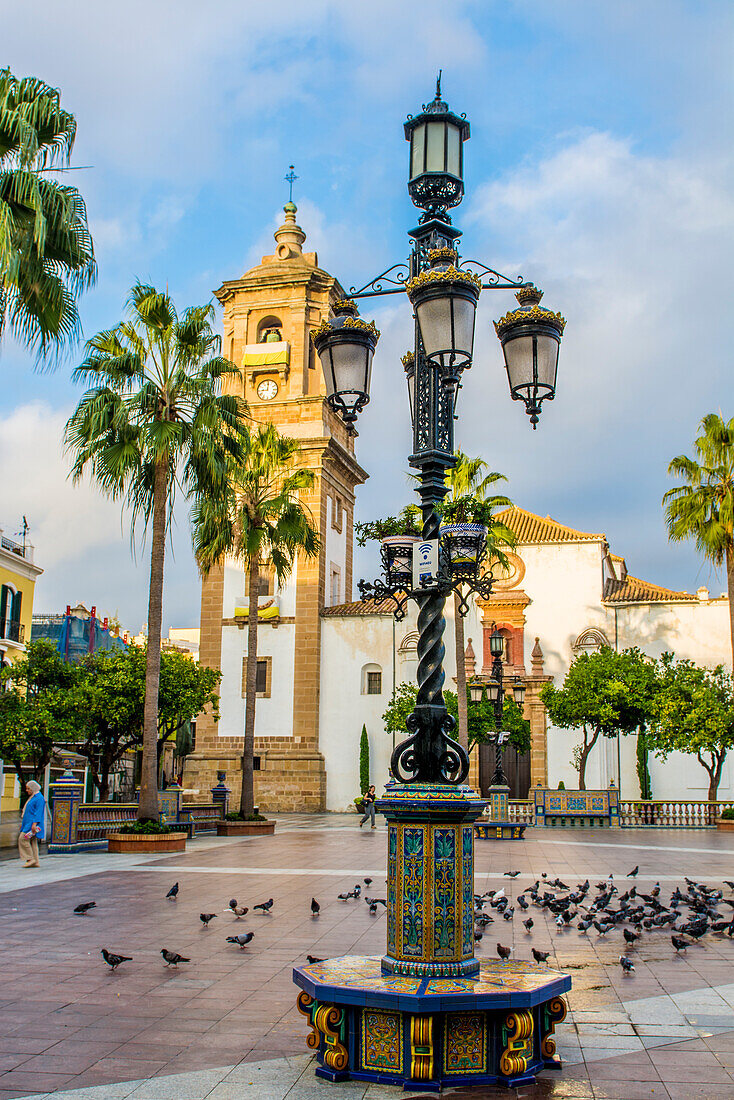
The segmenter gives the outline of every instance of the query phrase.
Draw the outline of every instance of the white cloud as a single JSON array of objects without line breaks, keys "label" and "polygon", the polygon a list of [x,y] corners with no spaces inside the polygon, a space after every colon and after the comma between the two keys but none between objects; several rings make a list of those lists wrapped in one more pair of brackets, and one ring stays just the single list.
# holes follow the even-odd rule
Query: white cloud
[{"label": "white cloud", "polygon": [[[28,537],[35,549],[35,563],[45,570],[36,584],[35,610],[60,612],[68,603],[96,604],[101,615],[119,611],[124,625],[138,627],[147,617],[148,551],[139,545],[139,552],[132,556],[128,522],[121,523],[121,504],[106,499],[86,479],[74,486],[67,476],[70,465],[62,450],[63,429],[71,409],[54,409],[40,402],[21,405],[0,419],[0,467],[3,471],[3,494],[0,524],[11,537],[26,515],[30,528]],[[174,531],[175,556],[167,550],[165,609],[166,622],[198,623],[200,589],[188,540],[188,524],[183,513]]]}]

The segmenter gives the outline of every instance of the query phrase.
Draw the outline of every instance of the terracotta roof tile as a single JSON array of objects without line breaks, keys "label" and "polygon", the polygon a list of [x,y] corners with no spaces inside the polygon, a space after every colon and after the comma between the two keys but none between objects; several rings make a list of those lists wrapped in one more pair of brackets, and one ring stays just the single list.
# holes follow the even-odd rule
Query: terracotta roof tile
[{"label": "terracotta roof tile", "polygon": [[348,617],[376,615],[392,615],[395,608],[395,602],[388,598],[378,600],[372,599],[364,601],[356,601],[322,608],[320,614],[326,617]]},{"label": "terracotta roof tile", "polygon": [[605,534],[580,532],[554,520],[549,516],[541,517],[520,507],[512,507],[496,513],[496,517],[513,530],[519,544],[536,543],[551,543],[589,541],[607,542]]},{"label": "terracotta roof tile", "polygon": [[670,590],[664,587],[647,582],[627,574],[623,581],[608,579],[605,584],[603,598],[604,602],[615,603],[638,602],[642,603],[657,602],[696,602],[698,597],[685,592]]}]

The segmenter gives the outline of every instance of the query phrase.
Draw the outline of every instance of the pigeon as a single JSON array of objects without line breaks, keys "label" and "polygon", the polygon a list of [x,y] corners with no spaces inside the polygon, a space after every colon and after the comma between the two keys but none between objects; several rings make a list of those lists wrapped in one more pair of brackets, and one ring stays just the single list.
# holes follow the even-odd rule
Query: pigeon
[{"label": "pigeon", "polygon": [[249,910],[247,907],[237,905],[236,899],[231,899],[229,908],[224,911],[227,912],[231,912],[237,919],[241,919],[242,916],[246,915]]},{"label": "pigeon", "polygon": [[312,897],[310,906],[313,917],[318,917],[320,912],[320,905],[316,899]]},{"label": "pigeon", "polygon": [[681,937],[672,934],[671,939],[672,945],[674,946],[676,953],[681,951],[685,951],[689,943]]},{"label": "pigeon", "polygon": [[628,873],[626,877],[630,877],[634,878],[638,875],[639,869],[639,865],[633,869],[633,870]]},{"label": "pigeon", "polygon": [[619,957],[619,962],[621,966],[624,973],[626,974],[634,971],[635,969],[633,962],[626,956],[623,955]]},{"label": "pigeon", "polygon": [[521,872],[517,870],[512,871],[504,872],[504,877],[509,877],[513,879],[517,877]]},{"label": "pigeon", "polygon": [[623,934],[626,942],[632,947],[634,946],[636,940],[640,938],[639,933],[635,933],[626,928],[623,928]]},{"label": "pigeon", "polygon": [[73,909],[75,914],[83,915],[87,913],[90,909],[96,908],[96,902],[93,901],[80,904]]},{"label": "pigeon", "polygon": [[530,933],[533,926],[534,922],[532,918],[528,918],[522,922],[525,928],[527,933]]},{"label": "pigeon", "polygon": [[363,880],[364,884],[369,887],[372,883],[372,881],[373,881],[371,877],[364,877]]},{"label": "pigeon", "polygon": [[506,963],[509,959],[512,953],[513,948],[504,946],[498,942],[496,946],[497,950],[498,957]]},{"label": "pigeon", "polygon": [[733,891],[734,891],[734,882],[733,882],[729,880],[723,880],[726,885]]},{"label": "pigeon", "polygon": [[110,967],[113,972],[121,963],[127,961],[132,961],[132,958],[116,954],[108,951],[106,948],[101,949],[101,953],[105,961]]},{"label": "pigeon", "polygon": [[549,951],[542,951],[532,948],[532,954],[537,964],[544,963],[548,960],[550,953]]},{"label": "pigeon", "polygon": [[360,897],[361,891],[361,885],[359,884],[355,884],[353,892],[353,896],[358,899]]},{"label": "pigeon", "polygon": [[352,891],[338,894],[338,900],[347,901],[355,897]]},{"label": "pigeon", "polygon": [[474,941],[478,943],[482,940],[483,936],[482,932],[475,929],[474,934]]},{"label": "pigeon", "polygon": [[274,903],[274,899],[272,898],[266,902],[257,904],[253,906],[253,910],[259,909],[266,913],[270,913],[270,909],[271,910]]},{"label": "pigeon", "polygon": [[177,881],[171,888],[166,895],[167,900],[169,898],[176,899],[179,891],[179,884]]},{"label": "pigeon", "polygon": [[321,963],[325,960],[308,954],[306,957],[309,965],[313,965]]},{"label": "pigeon", "polygon": [[227,943],[237,944],[241,950],[244,950],[254,937],[254,932],[250,931],[236,936],[231,936],[226,938]]},{"label": "pigeon", "polygon": [[190,962],[191,960],[176,953],[177,952],[172,952],[166,949],[161,949],[161,954],[163,957],[167,966],[178,966],[178,962]]},{"label": "pigeon", "polygon": [[200,913],[200,920],[206,929],[208,927],[210,920],[215,918],[218,914],[210,913]]},{"label": "pigeon", "polygon": [[514,913],[514,907],[510,907],[503,912],[503,917],[505,921],[512,921]]},{"label": "pigeon", "polygon": [[377,911],[377,901],[373,901],[369,903],[368,908],[370,915],[376,915]]},{"label": "pigeon", "polygon": [[523,895],[518,895],[516,900],[517,902],[523,910],[527,910],[529,908],[529,904]]},{"label": "pigeon", "polygon": [[593,924],[594,928],[595,928],[600,936],[604,936],[608,932],[612,926],[610,923],[604,923],[594,919]]}]

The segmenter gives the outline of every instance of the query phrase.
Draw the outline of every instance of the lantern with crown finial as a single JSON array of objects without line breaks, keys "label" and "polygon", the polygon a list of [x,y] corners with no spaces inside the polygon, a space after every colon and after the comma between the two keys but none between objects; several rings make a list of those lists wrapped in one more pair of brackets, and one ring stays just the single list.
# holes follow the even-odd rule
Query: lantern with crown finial
[{"label": "lantern with crown finial", "polygon": [[539,305],[544,292],[529,283],[517,291],[516,296],[520,308],[509,312],[494,325],[502,346],[512,399],[523,401],[535,430],[543,401],[554,399],[560,341],[565,325],[564,316]]},{"label": "lantern with crown finial", "polygon": [[354,434],[353,426],[358,414],[369,402],[372,361],[380,334],[373,322],[366,322],[360,318],[354,301],[347,299],[336,302],[333,307],[335,316],[312,331],[311,337],[321,361],[327,391],[326,400],[345,423],[350,434]]}]

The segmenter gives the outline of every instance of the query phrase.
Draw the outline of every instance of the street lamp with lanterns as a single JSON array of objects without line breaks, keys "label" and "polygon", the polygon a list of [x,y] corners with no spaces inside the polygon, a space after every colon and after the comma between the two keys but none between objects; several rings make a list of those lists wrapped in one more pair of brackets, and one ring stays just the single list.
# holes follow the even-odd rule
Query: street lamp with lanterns
[{"label": "street lamp with lanterns", "polygon": [[494,787],[503,787],[507,785],[507,779],[504,772],[503,763],[504,740],[502,736],[502,723],[505,697],[508,686],[512,691],[516,705],[522,708],[525,696],[525,683],[518,675],[509,681],[504,677],[503,660],[506,640],[500,631],[494,628],[490,636],[490,650],[493,660],[489,680],[473,679],[469,684],[470,699],[474,703],[481,703],[486,695],[493,708],[495,727],[495,766],[490,785]]},{"label": "street lamp with lanterns", "polygon": [[375,582],[359,582],[363,599],[394,595],[398,616],[403,617],[406,597],[414,599],[419,606],[418,697],[409,739],[396,747],[391,763],[392,774],[399,782],[464,782],[469,766],[466,752],[450,735],[454,727],[443,700],[444,604],[451,591],[459,591],[462,614],[468,612],[471,591],[487,596],[492,579],[480,569],[484,556],[480,547],[471,570],[458,567],[451,538],[441,532],[440,505],[447,493],[446,472],[455,464],[454,429],[456,403],[463,376],[473,363],[476,309],[481,290],[515,290],[519,306],[496,322],[512,398],[523,401],[535,429],[543,402],[555,397],[558,352],[565,322],[561,315],[539,305],[542,292],[520,278],[510,278],[476,260],[461,260],[457,245],[462,232],[453,226],[448,211],[463,198],[463,144],[471,136],[468,119],[452,112],[442,98],[439,78],[435,99],[405,122],[405,137],[410,143],[408,191],[413,201],[422,211],[417,228],[408,231],[413,244],[408,260],[393,266],[335,306],[335,316],[315,330],[312,338],[323,365],[328,401],[353,433],[358,414],[368,404],[372,361],[379,334],[373,324],[357,316],[357,301],[406,291],[414,314],[414,348],[403,357],[413,430],[413,444],[408,463],[417,469],[424,541],[439,541],[440,566],[433,585],[413,592],[392,582],[389,575]]},{"label": "street lamp with lanterns", "polygon": [[[540,291],[519,277],[513,279],[480,262],[461,258],[458,247],[461,231],[452,225],[449,211],[464,197],[463,149],[471,125],[442,99],[439,76],[434,99],[405,122],[405,139],[410,142],[408,192],[421,213],[416,227],[410,230],[411,254],[333,306],[333,314],[311,334],[324,369],[326,400],[353,434],[357,417],[369,402],[372,361],[380,333],[357,313],[357,303],[386,295],[407,293],[414,317],[413,347],[403,358],[412,425],[411,467],[416,468],[423,537],[384,540],[381,579],[359,583],[362,600],[392,597],[396,618],[403,618],[408,598],[418,606],[417,702],[406,722],[408,736],[391,754],[391,778],[375,807],[388,819],[387,904],[387,947],[385,956],[328,960],[294,969],[294,979],[301,989],[297,1005],[313,1028],[307,1044],[317,1051],[318,1077],[389,1081],[439,1090],[445,1084],[525,1084],[552,1061],[551,1047],[542,1040],[565,1013],[561,994],[570,987],[570,979],[556,970],[533,976],[533,994],[494,973],[497,962],[474,957],[474,827],[487,802],[467,785],[469,754],[453,737],[455,725],[443,699],[445,599],[454,591],[461,615],[468,613],[472,593],[488,599],[492,588],[485,528],[476,524],[441,524],[442,504],[448,493],[447,472],[455,465],[454,430],[458,393],[473,362],[477,303],[482,290],[515,290],[519,305],[496,322],[512,398],[523,402],[535,428],[544,401],[554,399],[563,317],[540,306]],[[374,1003],[399,1018],[391,1052],[375,1077],[363,1039],[369,1005]],[[467,1041],[462,1029],[468,1007],[477,1012],[481,1070],[451,1068],[449,1051]],[[500,731],[505,688],[502,667],[503,638],[497,631],[491,636],[492,676],[486,686]],[[512,1039],[516,1008],[524,1036],[538,1034],[540,1041]],[[453,986],[434,1000],[428,987],[434,979]],[[396,975],[418,983],[410,996],[396,981]],[[498,745],[494,781],[503,782],[501,749]],[[513,691],[520,702],[525,685],[513,683]]]}]

